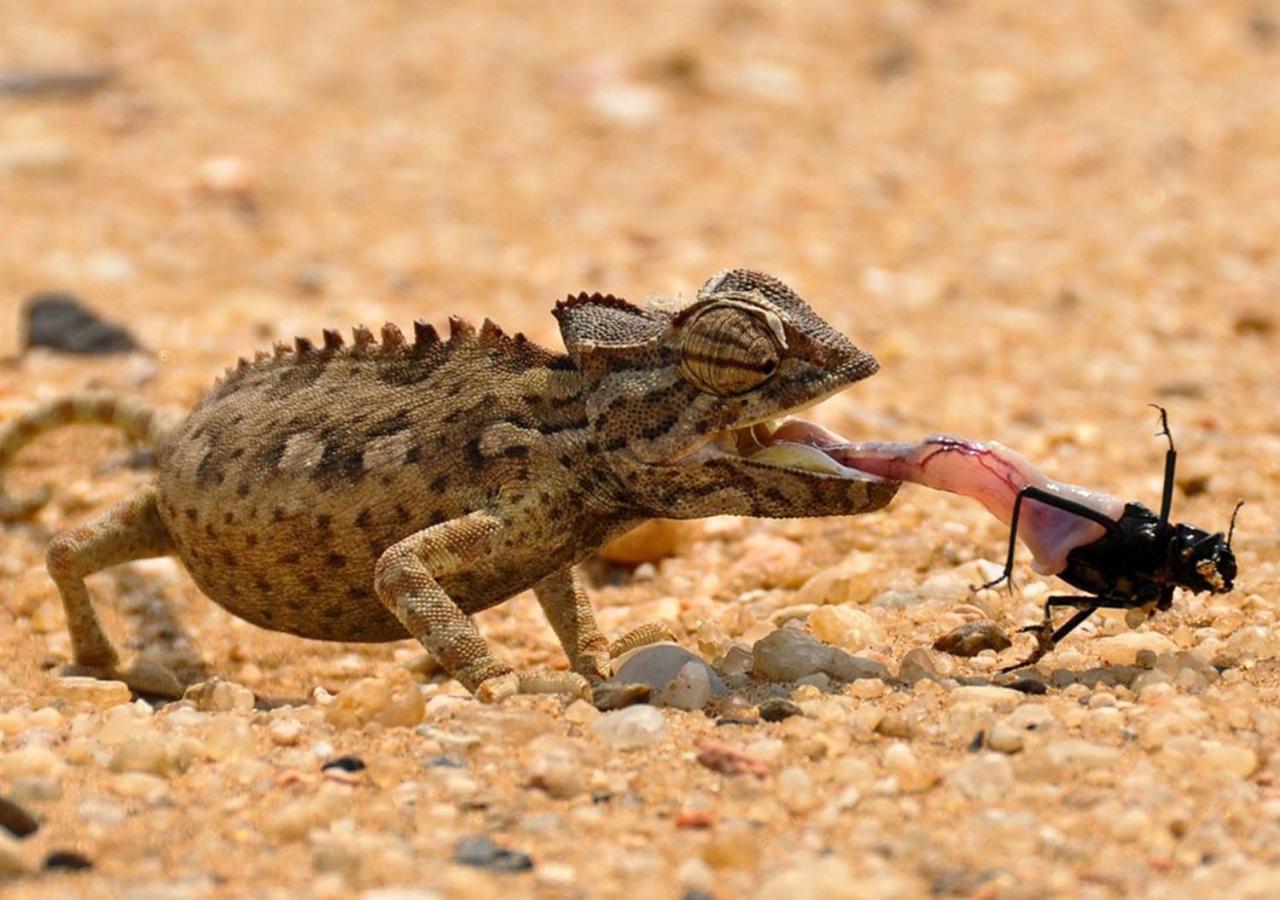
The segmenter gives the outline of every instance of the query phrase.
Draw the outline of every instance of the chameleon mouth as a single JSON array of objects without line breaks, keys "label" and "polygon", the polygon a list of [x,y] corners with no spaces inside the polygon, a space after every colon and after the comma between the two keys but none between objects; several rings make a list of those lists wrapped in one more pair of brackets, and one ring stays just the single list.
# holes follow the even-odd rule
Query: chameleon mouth
[{"label": "chameleon mouth", "polygon": [[847,439],[816,424],[799,418],[786,418],[761,422],[723,432],[713,440],[717,450],[757,464],[848,479],[879,481],[888,480],[871,473],[845,465],[839,459],[838,448],[850,443]]}]

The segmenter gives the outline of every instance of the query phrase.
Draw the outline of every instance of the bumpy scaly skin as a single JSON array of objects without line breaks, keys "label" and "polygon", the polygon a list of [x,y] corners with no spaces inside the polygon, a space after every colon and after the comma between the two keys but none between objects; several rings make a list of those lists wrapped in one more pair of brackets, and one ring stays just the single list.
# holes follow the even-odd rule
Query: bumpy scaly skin
[{"label": "bumpy scaly skin", "polygon": [[[312,638],[376,642],[416,637],[468,688],[489,701],[520,690],[586,689],[587,680],[605,676],[609,650],[571,566],[613,536],[652,516],[688,518],[730,513],[776,517],[849,514],[880,508],[898,485],[785,469],[707,450],[706,438],[810,404],[875,371],[875,361],[821,321],[784,284],[757,272],[720,273],[681,311],[641,309],[613,297],[578,295],[555,308],[569,354],[555,354],[486,322],[479,331],[454,318],[447,340],[419,322],[412,341],[388,324],[379,339],[359,327],[350,346],[330,331],[319,348],[304,339],[231,370],[184,419],[163,420],[135,403],[98,396],[48,405],[0,428],[0,469],[18,448],[48,428],[76,421],[114,424],[157,448],[157,482],[87,526],[60,535],[49,545],[49,568],[65,602],[77,665],[88,672],[116,674],[117,655],[102,630],[83,584],[85,575],[119,562],[173,553],[182,560],[203,592],[231,612],[262,627]],[[532,587],[570,658],[574,673],[522,678],[492,655],[468,616]],[[12,500],[0,493],[0,519],[29,514],[44,499]],[[133,680],[154,691],[165,679],[145,674]],[[735,387],[731,397],[714,393],[716,379]]]}]

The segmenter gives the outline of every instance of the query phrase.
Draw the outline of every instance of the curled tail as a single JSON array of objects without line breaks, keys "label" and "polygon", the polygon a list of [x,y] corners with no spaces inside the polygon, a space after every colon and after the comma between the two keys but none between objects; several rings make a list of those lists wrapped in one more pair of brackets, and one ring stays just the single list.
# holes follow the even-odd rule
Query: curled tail
[{"label": "curled tail", "polygon": [[88,424],[109,425],[124,431],[132,440],[155,447],[174,425],[177,417],[170,411],[135,400],[105,393],[86,393],[66,396],[43,403],[15,419],[0,424],[0,522],[13,521],[31,515],[47,502],[51,494],[49,486],[44,486],[29,496],[14,499],[5,492],[3,482],[6,469],[15,455],[26,445],[45,433],[67,425]]}]

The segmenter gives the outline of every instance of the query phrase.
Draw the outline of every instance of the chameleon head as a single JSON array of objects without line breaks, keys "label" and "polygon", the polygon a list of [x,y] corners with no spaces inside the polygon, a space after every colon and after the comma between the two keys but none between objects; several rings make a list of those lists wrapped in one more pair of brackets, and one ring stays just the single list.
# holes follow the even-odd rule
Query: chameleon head
[{"label": "chameleon head", "polygon": [[579,295],[555,309],[571,360],[590,380],[587,410],[594,442],[652,515],[688,518],[723,513],[787,516],[845,514],[878,508],[890,500],[899,485],[840,464],[823,450],[844,440],[824,429],[791,416],[878,370],[876,361],[816,315],[790,288],[771,276],[743,269],[717,273],[683,309],[639,308],[611,297]]}]

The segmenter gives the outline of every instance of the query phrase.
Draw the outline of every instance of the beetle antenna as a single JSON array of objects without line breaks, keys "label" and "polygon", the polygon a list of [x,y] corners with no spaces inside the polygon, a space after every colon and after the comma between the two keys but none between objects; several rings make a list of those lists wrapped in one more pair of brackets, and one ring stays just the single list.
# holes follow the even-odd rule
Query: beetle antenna
[{"label": "beetle antenna", "polygon": [[1244,504],[1244,500],[1239,500],[1235,506],[1231,518],[1226,543],[1227,549],[1230,549],[1236,523],[1237,516],[1240,509]]},{"label": "beetle antenna", "polygon": [[1168,526],[1175,482],[1176,452],[1172,436],[1168,426],[1167,412],[1164,407],[1154,404],[1148,404],[1153,408],[1159,411],[1160,417],[1161,431],[1156,434],[1166,436],[1169,445],[1166,455],[1161,507],[1158,529],[1163,532]]}]

